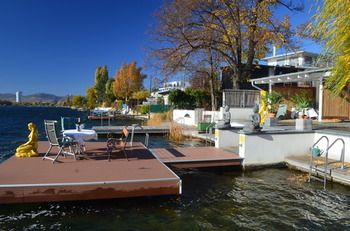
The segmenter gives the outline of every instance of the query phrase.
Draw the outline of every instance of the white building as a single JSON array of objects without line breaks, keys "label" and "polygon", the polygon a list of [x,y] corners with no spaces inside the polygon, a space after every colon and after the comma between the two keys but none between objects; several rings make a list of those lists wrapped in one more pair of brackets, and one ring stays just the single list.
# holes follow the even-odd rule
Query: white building
[{"label": "white building", "polygon": [[277,55],[275,55],[261,59],[261,61],[266,61],[268,66],[293,66],[307,69],[308,68],[312,68],[316,66],[316,61],[319,55],[319,54],[303,51],[295,51],[297,52],[293,52]]},{"label": "white building", "polygon": [[22,101],[22,92],[21,91],[17,91],[16,94],[16,103],[21,103]]},{"label": "white building", "polygon": [[178,89],[181,90],[185,90],[186,86],[187,86],[185,82],[183,81],[170,81],[172,82],[167,82],[163,84],[163,87],[161,87],[158,89],[158,93],[163,94],[161,93],[172,91],[170,90],[174,90]]},{"label": "white building", "polygon": [[149,97],[148,102],[152,104],[156,104],[158,96],[163,98],[164,105],[169,105],[169,103],[170,103],[168,98],[169,94],[170,91],[175,90],[180,90],[184,91],[188,86],[189,84],[183,81],[170,81],[172,82],[167,82],[163,84],[163,87],[161,87],[156,91],[151,93],[151,97]]}]

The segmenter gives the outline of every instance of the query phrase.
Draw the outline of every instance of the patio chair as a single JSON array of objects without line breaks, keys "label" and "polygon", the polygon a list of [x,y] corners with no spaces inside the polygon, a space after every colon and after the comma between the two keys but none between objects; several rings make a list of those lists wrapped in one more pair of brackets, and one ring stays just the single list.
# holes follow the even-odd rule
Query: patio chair
[{"label": "patio chair", "polygon": [[[61,138],[58,137],[56,127],[57,121],[51,120],[44,120],[45,130],[50,146],[48,150],[42,159],[44,160],[46,159],[51,160],[53,164],[62,153],[64,156],[69,155],[74,156],[74,159],[76,159],[76,155],[75,151],[77,148],[78,143],[71,138],[66,136],[60,137]],[[57,147],[59,150],[55,157],[50,157],[48,156],[50,152],[53,147]],[[69,148],[69,152],[64,149]]]},{"label": "patio chair", "polygon": [[114,149],[115,150],[121,150],[124,154],[125,158],[129,161],[125,149],[129,135],[129,131],[127,127],[125,126],[122,131],[122,134],[120,138],[112,138],[112,135],[110,134],[108,135],[109,137],[107,141],[107,147],[108,157],[108,161],[110,161],[111,155]]},{"label": "patio chair", "polygon": [[278,110],[276,116],[276,118],[281,119],[285,118],[287,110],[287,105],[285,104],[279,104]]}]

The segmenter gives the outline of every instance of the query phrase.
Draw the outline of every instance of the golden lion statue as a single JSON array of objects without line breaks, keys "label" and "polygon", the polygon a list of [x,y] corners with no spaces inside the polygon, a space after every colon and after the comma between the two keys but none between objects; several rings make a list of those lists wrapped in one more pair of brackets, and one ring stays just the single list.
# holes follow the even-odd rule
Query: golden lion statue
[{"label": "golden lion statue", "polygon": [[29,135],[28,136],[28,141],[25,143],[21,145],[16,149],[16,154],[14,154],[18,157],[34,157],[38,156],[38,131],[36,126],[34,123],[30,122],[29,124],[28,122],[28,128],[30,131]]}]

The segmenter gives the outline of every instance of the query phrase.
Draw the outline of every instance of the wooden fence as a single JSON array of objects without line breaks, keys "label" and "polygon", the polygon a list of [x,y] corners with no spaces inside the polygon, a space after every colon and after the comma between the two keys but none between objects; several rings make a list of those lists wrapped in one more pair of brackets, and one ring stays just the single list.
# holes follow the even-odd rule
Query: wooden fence
[{"label": "wooden fence", "polygon": [[293,96],[301,93],[304,92],[311,98],[313,103],[313,107],[316,107],[316,89],[313,87],[306,87],[288,86],[273,86],[272,90],[277,92],[281,94],[283,97],[283,104],[286,104],[289,111],[292,107],[294,107],[293,103],[291,101],[291,97]]},{"label": "wooden fence", "polygon": [[247,108],[252,107],[257,103],[259,103],[259,91],[257,90],[225,90],[223,93],[223,105],[228,105],[226,106],[232,107]]},{"label": "wooden fence", "polygon": [[329,90],[324,90],[323,93],[323,118],[334,118],[341,119],[350,120],[350,103],[338,96],[334,96]]}]

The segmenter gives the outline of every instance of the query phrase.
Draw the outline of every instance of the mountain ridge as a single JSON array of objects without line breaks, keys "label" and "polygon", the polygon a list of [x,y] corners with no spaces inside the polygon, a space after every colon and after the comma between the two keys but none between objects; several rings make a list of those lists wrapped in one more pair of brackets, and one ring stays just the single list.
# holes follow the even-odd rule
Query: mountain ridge
[{"label": "mountain ridge", "polygon": [[[60,101],[65,98],[67,97],[65,96],[57,96],[53,94],[45,93],[33,93],[35,94],[26,95],[22,95],[22,102],[31,102],[29,103],[36,102],[43,102],[52,103]],[[16,101],[16,95],[11,93],[0,93],[0,99],[9,101],[14,102]]]}]

